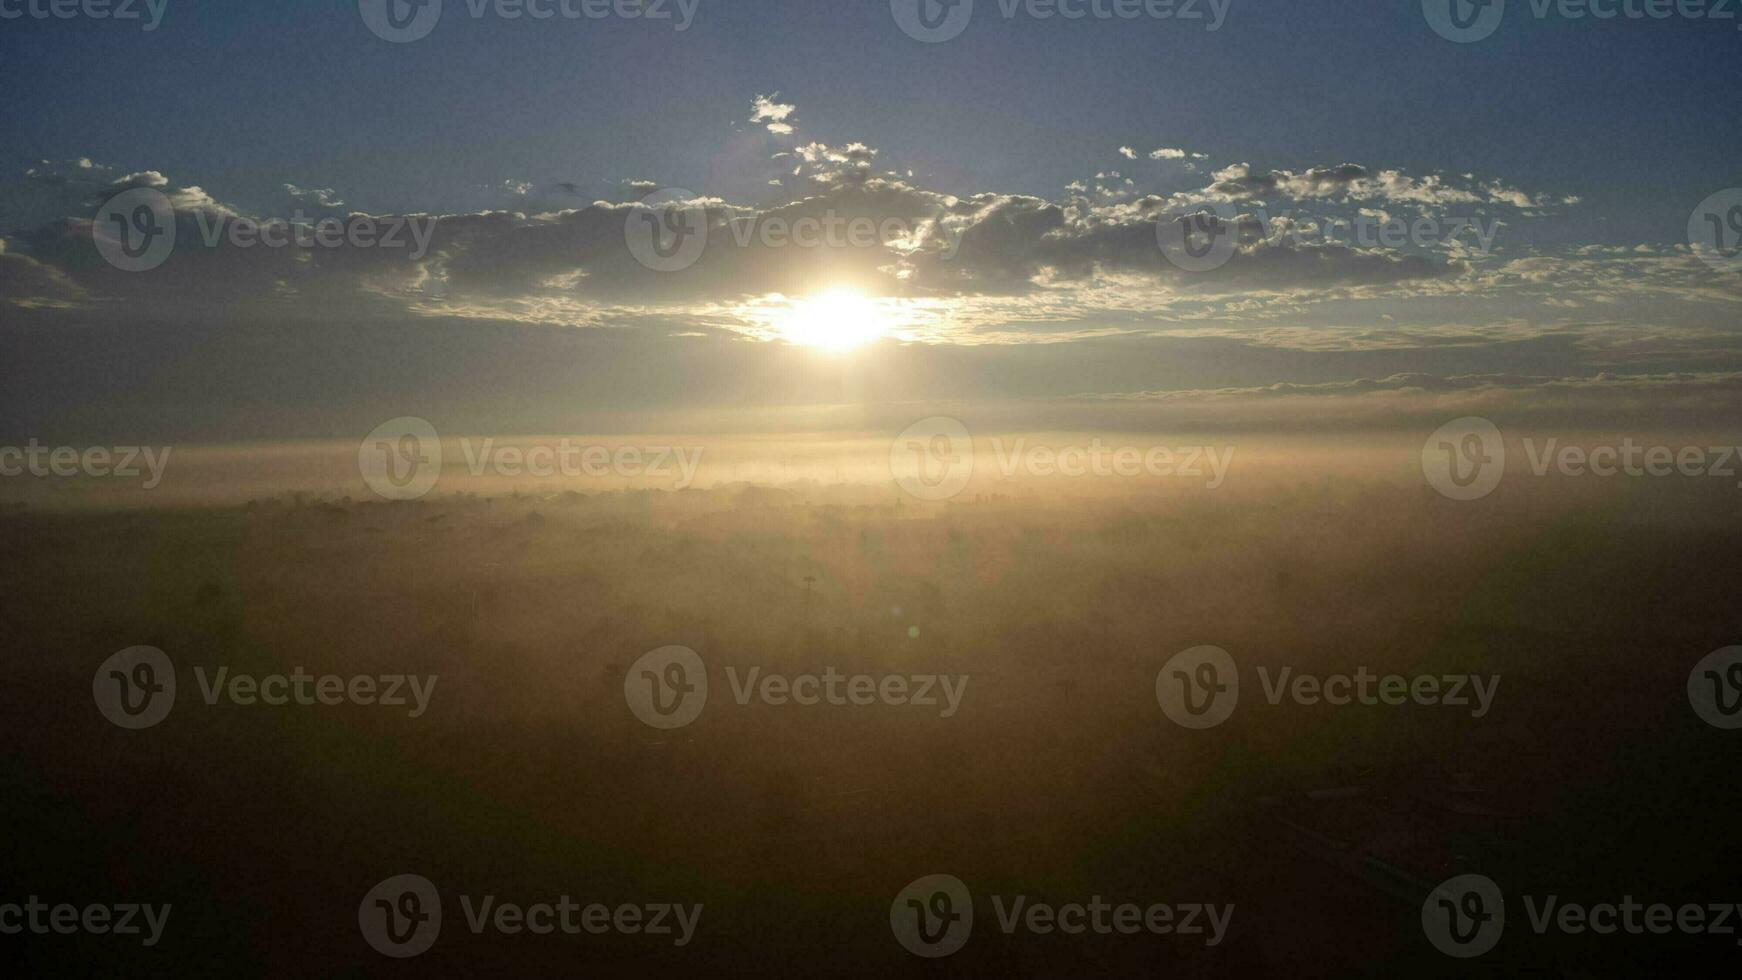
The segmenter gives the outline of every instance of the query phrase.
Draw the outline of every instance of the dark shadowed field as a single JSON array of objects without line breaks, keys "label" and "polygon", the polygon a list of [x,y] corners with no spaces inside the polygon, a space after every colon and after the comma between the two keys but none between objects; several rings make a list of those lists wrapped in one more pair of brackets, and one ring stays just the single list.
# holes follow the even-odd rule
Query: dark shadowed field
[{"label": "dark shadowed field", "polygon": [[[1478,507],[1446,500],[1407,478],[1284,477],[1217,492],[1074,494],[1036,487],[924,505],[881,489],[788,485],[360,502],[320,494],[167,510],[49,510],[15,505],[0,518],[1,621],[12,665],[0,694],[8,894],[174,903],[162,942],[24,935],[18,947],[63,975],[424,975],[893,976],[1634,975],[1738,958],[1735,936],[1538,936],[1516,895],[1680,903],[1742,900],[1737,734],[1702,723],[1685,694],[1692,665],[1742,635],[1739,491],[1662,480],[1570,487],[1520,480]],[[458,895],[516,901],[702,904],[692,941],[644,935],[474,935]],[[990,895],[1049,901],[1233,904],[1224,936],[1004,934]],[[967,675],[959,706],[738,704],[726,669]],[[1500,676],[1490,706],[1269,704],[1253,669]],[[206,702],[194,669],[252,674],[437,675],[427,708]],[[1420,890],[1464,871],[1493,877],[1509,894],[1506,939],[1478,963],[1446,959],[1422,938]],[[890,936],[890,900],[916,877],[956,874],[976,896],[973,941],[947,961],[913,958]],[[379,956],[359,937],[358,902],[378,881],[407,872],[440,886],[446,921],[432,952],[405,962]],[[1201,732],[1174,725],[1157,705],[1156,675],[1173,654],[1206,643],[1226,649],[1245,671],[1238,712]],[[112,726],[92,703],[92,673],[118,649],[157,646],[175,663],[180,690],[170,717],[145,731]],[[711,696],[696,722],[667,732],[641,723],[624,702],[625,674],[644,652],[675,643],[707,661]]]}]

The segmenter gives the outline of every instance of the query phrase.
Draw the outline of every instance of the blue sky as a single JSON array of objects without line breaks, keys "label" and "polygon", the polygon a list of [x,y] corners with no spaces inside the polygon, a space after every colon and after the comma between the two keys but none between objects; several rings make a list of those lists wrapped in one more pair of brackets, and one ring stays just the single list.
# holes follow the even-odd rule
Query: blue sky
[{"label": "blue sky", "polygon": [[360,206],[382,209],[469,207],[483,185],[642,177],[707,191],[712,169],[750,97],[776,91],[799,106],[818,139],[866,142],[953,192],[985,187],[1044,196],[1112,164],[1118,145],[1188,146],[1222,161],[1292,169],[1353,161],[1414,171],[1470,172],[1577,195],[1606,211],[1582,232],[1596,241],[1673,240],[1681,235],[1679,211],[1739,177],[1742,140],[1731,97],[1742,33],[1718,21],[1537,21],[1518,10],[1496,36],[1478,44],[1451,44],[1432,33],[1415,2],[1346,4],[1234,0],[1219,31],[1180,21],[1006,20],[989,0],[960,38],[932,46],[902,36],[883,1],[702,0],[688,31],[646,21],[470,19],[460,0],[426,40],[390,45],[371,35],[348,0],[282,3],[170,1],[162,26],[149,34],[115,22],[14,20],[0,32],[0,77],[8,93],[0,167],[14,173],[41,159],[91,157],[126,167],[197,175],[206,189],[245,198],[284,182],[339,188]]}]

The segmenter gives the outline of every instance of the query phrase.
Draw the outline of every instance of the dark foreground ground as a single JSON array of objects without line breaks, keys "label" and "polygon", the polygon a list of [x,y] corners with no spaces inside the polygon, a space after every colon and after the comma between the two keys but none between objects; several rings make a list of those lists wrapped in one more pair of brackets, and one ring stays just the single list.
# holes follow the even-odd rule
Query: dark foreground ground
[{"label": "dark foreground ground", "polygon": [[[30,975],[1169,976],[1645,975],[1742,960],[1736,936],[1536,935],[1518,895],[1590,902],[1742,902],[1740,736],[1702,723],[1684,693],[1694,663],[1742,637],[1742,533],[1736,494],[1633,481],[1579,496],[1522,488],[1474,506],[1447,501],[1418,486],[1349,480],[1283,484],[1253,493],[1094,500],[984,499],[929,509],[811,491],[736,490],[370,504],[302,499],[204,511],[73,514],[15,510],[0,518],[0,628],[10,656],[0,699],[5,901],[173,903],[172,918],[155,948],[117,936],[4,936]],[[1494,707],[1269,705],[1252,683],[1228,723],[1200,732],[1177,727],[1159,710],[1153,684],[1169,656],[1202,643],[1228,649],[1243,669],[1501,674]],[[650,936],[472,935],[458,895],[531,903],[567,894],[578,902],[703,904],[697,937],[682,949]],[[737,705],[723,674],[728,665],[784,672],[950,673],[971,677],[960,708]],[[1226,937],[1004,935],[990,895],[1052,900],[1234,904]],[[193,667],[254,673],[435,674],[440,679],[424,716],[379,706],[206,705]],[[1447,959],[1423,938],[1420,891],[1463,871],[1487,874],[1509,895],[1505,938],[1480,960]],[[113,727],[93,706],[92,675],[107,656],[136,643],[161,647],[176,664],[181,691],[167,721],[140,732]],[[714,687],[700,719],[672,732],[644,726],[624,704],[623,673],[642,653],[674,643],[706,659]],[[441,888],[446,921],[436,945],[414,960],[384,958],[359,935],[358,902],[384,877],[423,874]],[[891,936],[889,903],[913,879],[954,873],[976,896],[974,936],[947,960],[912,957]]]}]

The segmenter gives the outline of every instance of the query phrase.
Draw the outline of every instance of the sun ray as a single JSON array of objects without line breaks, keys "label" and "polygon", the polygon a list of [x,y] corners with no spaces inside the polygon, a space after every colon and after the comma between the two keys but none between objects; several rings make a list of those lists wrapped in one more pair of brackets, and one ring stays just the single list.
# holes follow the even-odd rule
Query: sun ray
[{"label": "sun ray", "polygon": [[886,336],[890,328],[890,319],[875,301],[849,288],[833,288],[810,297],[797,300],[776,321],[780,336],[791,343],[836,352],[847,352]]}]

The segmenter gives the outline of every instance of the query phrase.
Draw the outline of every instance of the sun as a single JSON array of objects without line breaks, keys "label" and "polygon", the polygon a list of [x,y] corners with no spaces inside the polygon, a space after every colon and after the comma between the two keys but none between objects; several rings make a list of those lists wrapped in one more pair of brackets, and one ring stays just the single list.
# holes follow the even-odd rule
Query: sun
[{"label": "sun", "polygon": [[889,318],[874,300],[846,288],[835,288],[793,302],[789,309],[780,314],[777,325],[781,336],[792,343],[834,352],[843,352],[855,349],[885,336],[890,328]]}]

